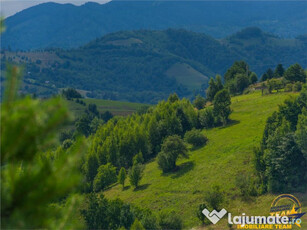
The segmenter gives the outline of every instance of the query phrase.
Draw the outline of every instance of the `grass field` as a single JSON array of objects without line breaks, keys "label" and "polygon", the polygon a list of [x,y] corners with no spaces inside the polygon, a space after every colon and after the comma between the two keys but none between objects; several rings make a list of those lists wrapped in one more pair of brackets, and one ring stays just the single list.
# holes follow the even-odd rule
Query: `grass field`
[{"label": "grass field", "polygon": [[131,114],[136,111],[143,106],[146,106],[146,104],[117,101],[107,100],[98,99],[84,98],[86,99],[82,99],[86,104],[86,106],[80,104],[75,102],[76,101],[67,101],[68,103],[69,110],[71,111],[77,116],[84,114],[84,110],[87,108],[88,104],[96,104],[99,112],[109,111],[114,115],[127,115]]},{"label": "grass field", "polygon": [[198,88],[204,83],[208,82],[208,77],[205,76],[201,73],[196,70],[189,65],[184,63],[177,63],[167,70],[166,75],[174,78],[178,81],[177,82],[185,86],[190,90],[200,89]]},{"label": "grass field", "polygon": [[[182,159],[177,162],[180,169],[173,173],[164,174],[158,169],[156,160],[147,163],[143,178],[140,184],[140,188],[135,191],[129,186],[129,181],[126,182],[127,186],[123,192],[121,186],[116,185],[103,193],[108,198],[119,198],[142,207],[146,207],[156,212],[162,209],[175,210],[183,219],[185,228],[200,228],[200,223],[195,214],[198,205],[203,202],[203,198],[213,185],[220,185],[223,189],[226,195],[226,202],[222,205],[225,209],[233,214],[240,214],[244,212],[247,215],[268,215],[271,203],[276,195],[270,194],[261,196],[244,202],[239,195],[239,191],[235,185],[235,178],[237,174],[247,172],[253,169],[253,148],[259,144],[267,117],[273,113],[284,100],[293,93],[281,93],[265,96],[261,96],[260,91],[255,93],[232,98],[232,106],[233,112],[231,115],[232,122],[226,127],[221,127],[203,131],[209,140],[208,144],[200,149],[189,152],[190,159]],[[209,229],[228,229],[226,217],[215,225],[211,225]],[[307,206],[306,194],[295,194],[300,200],[304,208]],[[301,229],[307,229],[306,222],[306,214],[303,219],[304,224]]]}]

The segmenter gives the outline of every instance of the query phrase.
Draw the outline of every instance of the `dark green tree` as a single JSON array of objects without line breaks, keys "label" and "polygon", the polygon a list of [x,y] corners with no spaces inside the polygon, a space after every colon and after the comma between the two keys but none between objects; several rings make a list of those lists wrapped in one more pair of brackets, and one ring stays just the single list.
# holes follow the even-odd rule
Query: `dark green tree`
[{"label": "dark green tree", "polygon": [[113,114],[109,111],[106,111],[101,114],[101,118],[106,122],[107,122],[111,119],[113,118]]},{"label": "dark green tree", "polygon": [[226,72],[224,76],[224,79],[226,84],[230,81],[234,79],[237,74],[242,74],[246,76],[249,76],[251,72],[250,73],[249,68],[246,62],[242,61],[236,61]]},{"label": "dark green tree", "polygon": [[264,73],[261,77],[260,81],[262,82],[268,80],[268,76],[267,73]]},{"label": "dark green tree", "polygon": [[271,79],[274,78],[274,73],[272,69],[270,68],[266,71],[267,77],[267,79]]},{"label": "dark green tree", "polygon": [[208,101],[213,101],[215,94],[222,89],[223,89],[224,85],[223,87],[222,79],[220,75],[217,75],[216,77],[216,81],[212,78],[210,78],[209,85],[206,92],[206,97]]},{"label": "dark green tree", "polygon": [[170,95],[168,99],[168,102],[173,103],[179,100],[179,98],[177,94],[175,93],[174,93]]},{"label": "dark green tree", "polygon": [[143,176],[144,168],[145,167],[141,164],[134,164],[130,170],[129,172],[129,176],[130,182],[133,187],[137,188]]},{"label": "dark green tree", "polygon": [[201,126],[205,128],[210,128],[214,127],[214,121],[215,123],[213,107],[211,106],[212,107],[208,107],[200,111],[199,112],[199,121]]},{"label": "dark green tree", "polygon": [[161,229],[173,229],[180,230],[183,228],[183,224],[181,219],[180,218],[174,211],[170,212],[162,211],[159,216],[159,224]]},{"label": "dark green tree", "polygon": [[293,64],[295,65],[291,65],[285,72],[284,75],[285,79],[291,82],[295,82],[299,81],[302,82],[306,82],[306,74],[303,68],[298,64]]},{"label": "dark green tree", "polygon": [[265,160],[267,167],[266,173],[268,176],[268,190],[271,192],[287,192],[292,191],[292,189],[301,187],[306,185],[306,180],[305,176],[307,169],[306,160],[303,155],[300,149],[295,140],[293,133],[287,133],[283,135],[277,132],[268,142],[268,148],[265,155]]},{"label": "dark green tree", "polygon": [[282,64],[278,64],[275,69],[274,73],[274,77],[277,78],[283,77],[285,71]]},{"label": "dark green tree", "polygon": [[101,193],[98,197],[95,193],[91,193],[86,197],[86,201],[87,209],[85,209],[81,210],[81,213],[86,223],[88,229],[108,229],[109,225],[108,220],[108,209],[109,207],[107,199]]},{"label": "dark green tree", "polygon": [[230,106],[231,104],[231,99],[229,94],[227,90],[225,89],[224,89],[220,91],[215,95],[213,103],[214,107],[214,111],[215,115],[221,117],[222,123],[223,121],[223,125],[226,125],[228,121],[229,116],[231,112]]},{"label": "dark green tree", "polygon": [[95,104],[90,103],[92,104],[88,104],[88,111],[94,115],[95,116],[99,117],[99,112],[97,108],[97,105]]},{"label": "dark green tree", "polygon": [[244,90],[250,83],[249,77],[244,74],[238,74],[235,76],[236,88],[236,92],[241,94]]},{"label": "dark green tree", "polygon": [[71,88],[67,88],[69,89],[62,90],[62,94],[66,99],[70,100],[74,98],[82,98],[81,94],[75,89]]},{"label": "dark green tree", "polygon": [[193,104],[195,107],[196,108],[199,110],[204,108],[206,104],[206,102],[205,98],[204,98],[199,95],[198,94],[193,102]]},{"label": "dark green tree", "polygon": [[306,161],[307,159],[307,110],[305,107],[302,112],[299,116],[298,119],[297,128],[295,134],[296,141],[298,144],[300,148],[300,149],[304,154]]},{"label": "dark green tree", "polygon": [[250,84],[255,84],[258,80],[257,74],[253,72],[252,73],[249,78]]},{"label": "dark green tree", "polygon": [[126,177],[126,172],[125,168],[122,167],[119,172],[118,179],[118,183],[122,185],[123,189],[124,187],[124,185]]},{"label": "dark green tree", "polygon": [[100,166],[97,171],[97,174],[94,179],[93,187],[94,191],[96,191],[97,192],[106,188],[110,185],[116,182],[117,180],[116,172],[116,168],[109,163],[108,164]]},{"label": "dark green tree", "polygon": [[170,136],[165,139],[162,145],[161,152],[157,155],[158,163],[159,167],[161,168],[163,172],[168,172],[176,168],[176,162],[179,156],[188,157],[187,153],[187,149],[183,141],[178,135],[173,135],[175,136]]},{"label": "dark green tree", "polygon": [[91,133],[91,129],[90,125],[92,120],[90,116],[88,115],[84,115],[78,119],[75,124],[76,129],[79,133],[85,135],[83,136],[88,137]]}]

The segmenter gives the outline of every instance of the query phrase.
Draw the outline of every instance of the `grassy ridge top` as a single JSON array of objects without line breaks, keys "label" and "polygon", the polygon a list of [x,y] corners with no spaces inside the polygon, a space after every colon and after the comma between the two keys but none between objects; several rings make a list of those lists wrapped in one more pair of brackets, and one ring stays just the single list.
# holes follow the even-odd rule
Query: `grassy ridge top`
[{"label": "grassy ridge top", "polygon": [[[205,147],[189,152],[190,159],[182,159],[176,164],[180,167],[175,173],[163,174],[159,169],[156,161],[149,162],[146,166],[145,172],[139,188],[135,191],[128,185],[123,192],[121,186],[117,185],[104,192],[107,198],[119,198],[142,207],[150,208],[155,212],[165,209],[175,210],[183,218],[185,228],[190,228],[200,225],[195,213],[199,204],[203,202],[203,198],[213,185],[220,185],[227,196],[227,203],[223,204],[226,209],[234,214],[240,214],[244,212],[248,215],[268,215],[270,205],[276,195],[267,195],[254,198],[248,202],[243,202],[239,196],[239,191],[235,185],[235,176],[240,172],[244,173],[253,169],[253,148],[259,144],[265,124],[266,120],[278,107],[287,97],[296,94],[288,93],[281,93],[265,96],[261,96],[260,92],[231,98],[233,112],[230,117],[232,121],[227,127],[221,128],[221,127],[203,131],[210,141]],[[227,228],[227,221],[225,218],[216,225],[209,226],[218,229],[223,229]],[[302,202],[306,207],[306,196],[298,194],[298,197]]]}]

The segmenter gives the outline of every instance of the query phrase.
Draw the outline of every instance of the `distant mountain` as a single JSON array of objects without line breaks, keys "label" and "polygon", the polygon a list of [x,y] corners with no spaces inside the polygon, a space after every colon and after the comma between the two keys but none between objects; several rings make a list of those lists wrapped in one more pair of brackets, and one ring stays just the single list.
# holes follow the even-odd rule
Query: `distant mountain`
[{"label": "distant mountain", "polygon": [[73,87],[81,90],[89,97],[137,102],[155,103],[160,100],[167,98],[169,94],[175,92],[181,96],[189,97],[205,90],[209,77],[224,73],[236,60],[244,60],[248,62],[251,70],[260,75],[269,68],[274,68],[278,63],[282,63],[285,67],[297,62],[305,68],[307,67],[307,42],[304,35],[297,39],[281,39],[276,36],[264,32],[258,28],[245,29],[220,41],[204,34],[182,30],[169,29],[164,31],[152,31],[144,30],[113,33],[95,40],[80,48],[67,50],[58,49],[46,51],[24,52],[5,52],[2,56],[3,63],[7,60],[19,63],[27,63],[23,91],[27,93],[34,93],[40,96],[47,96],[58,92],[60,88]]},{"label": "distant mountain", "polygon": [[106,4],[89,3],[79,6],[68,4],[46,3],[29,8],[6,19],[7,30],[2,37],[2,48],[25,50],[51,47],[66,48],[78,47],[94,39],[111,32],[142,29],[154,29],[181,28],[197,32],[202,32],[217,38],[221,38],[233,33],[245,27],[256,26],[267,32],[273,33],[283,37],[294,37],[298,35],[307,33],[307,1],[301,1],[229,1],[224,2],[218,1],[124,1],[112,1]]}]

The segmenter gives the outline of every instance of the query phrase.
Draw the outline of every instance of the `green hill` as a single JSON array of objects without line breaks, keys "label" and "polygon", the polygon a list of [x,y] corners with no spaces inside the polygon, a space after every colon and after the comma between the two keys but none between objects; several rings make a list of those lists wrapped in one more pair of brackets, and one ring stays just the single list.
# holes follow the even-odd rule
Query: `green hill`
[{"label": "green hill", "polygon": [[[231,115],[232,122],[226,127],[220,127],[202,131],[209,139],[208,144],[204,147],[189,152],[189,159],[182,159],[178,162],[179,168],[175,173],[163,174],[158,168],[156,160],[147,163],[143,178],[140,184],[140,188],[135,191],[130,187],[123,190],[121,186],[117,185],[106,191],[104,193],[107,198],[119,198],[137,205],[143,207],[149,208],[155,212],[165,209],[173,210],[181,216],[184,222],[185,228],[191,228],[201,225],[195,213],[198,206],[202,201],[207,192],[210,191],[213,185],[220,185],[227,196],[227,203],[223,203],[223,207],[234,214],[240,214],[244,212],[248,215],[265,215],[269,213],[269,208],[275,196],[271,194],[261,196],[247,201],[243,201],[235,184],[235,178],[238,173],[245,173],[253,170],[253,148],[259,145],[266,120],[278,107],[287,97],[296,95],[291,93],[277,93],[272,95],[262,96],[260,92],[256,92],[251,94],[234,97],[232,99],[232,106],[233,112]],[[228,229],[226,220],[225,218],[216,225],[211,225],[212,229]],[[295,194],[301,201],[305,211],[307,210],[307,198],[306,194]],[[306,216],[304,216],[302,229],[306,228]]]},{"label": "green hill", "polygon": [[145,103],[155,103],[167,98],[169,94],[175,92],[181,97],[190,98],[199,93],[203,93],[208,83],[208,78],[219,74],[223,75],[230,66],[237,60],[243,60],[249,63],[251,71],[256,72],[259,76],[269,68],[273,68],[280,63],[287,67],[292,64],[299,63],[305,68],[307,64],[306,54],[307,50],[307,42],[303,39],[283,39],[264,32],[257,28],[248,28],[222,40],[218,40],[204,34],[184,30],[170,29],[163,31],[153,31],[145,30],[117,32],[95,40],[77,49],[28,52],[4,52],[1,56],[3,63],[7,60],[12,62],[27,63],[25,74],[23,91],[41,96],[56,94],[60,88],[72,87],[81,90],[87,91],[87,97]]}]

